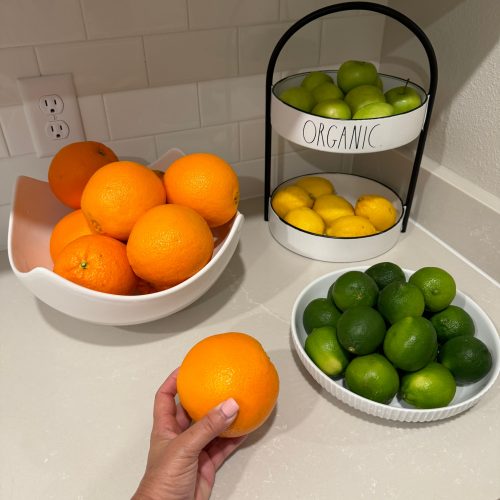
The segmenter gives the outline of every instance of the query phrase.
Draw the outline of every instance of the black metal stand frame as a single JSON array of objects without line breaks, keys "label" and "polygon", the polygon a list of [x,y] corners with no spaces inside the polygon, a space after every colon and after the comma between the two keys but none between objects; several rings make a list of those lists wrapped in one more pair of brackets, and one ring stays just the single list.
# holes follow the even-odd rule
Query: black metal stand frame
[{"label": "black metal stand frame", "polygon": [[264,219],[268,221],[269,201],[271,193],[271,161],[272,139],[271,112],[271,98],[274,72],[277,59],[288,40],[299,30],[311,22],[326,15],[351,10],[365,10],[375,12],[392,18],[404,25],[417,37],[425,50],[429,64],[430,76],[429,80],[427,112],[419,138],[405,202],[405,211],[402,226],[402,233],[406,230],[415,191],[428,130],[437,87],[437,76],[438,72],[436,56],[433,48],[428,38],[421,28],[413,21],[398,11],[386,6],[367,2],[346,2],[325,7],[312,12],[299,20],[286,31],[277,43],[270,57],[266,75],[265,127],[265,180]]}]

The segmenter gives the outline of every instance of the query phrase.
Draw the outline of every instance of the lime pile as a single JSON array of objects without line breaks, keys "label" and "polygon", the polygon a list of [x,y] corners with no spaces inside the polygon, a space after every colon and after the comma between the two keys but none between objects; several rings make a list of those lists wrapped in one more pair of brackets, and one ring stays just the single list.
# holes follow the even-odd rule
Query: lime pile
[{"label": "lime pile", "polygon": [[380,262],[363,271],[353,270],[343,273],[331,284],[325,297],[314,298],[305,308],[302,320],[307,334],[305,351],[318,368],[332,378],[343,378],[346,387],[353,392],[368,399],[387,405],[397,397],[408,406],[423,409],[445,407],[452,402],[458,386],[473,384],[486,376],[492,367],[492,357],[488,348],[476,335],[474,321],[465,309],[452,303],[456,295],[456,284],[452,275],[440,267],[421,267],[407,279],[404,272],[396,263]]},{"label": "lime pile", "polygon": [[391,201],[381,195],[371,194],[365,194],[358,197],[354,206],[344,197],[337,193],[332,182],[325,177],[308,175],[298,178],[293,184],[289,184],[280,188],[274,193],[271,203],[274,210],[278,216],[294,227],[315,234],[340,238],[369,236],[388,229],[397,222],[397,211]]}]

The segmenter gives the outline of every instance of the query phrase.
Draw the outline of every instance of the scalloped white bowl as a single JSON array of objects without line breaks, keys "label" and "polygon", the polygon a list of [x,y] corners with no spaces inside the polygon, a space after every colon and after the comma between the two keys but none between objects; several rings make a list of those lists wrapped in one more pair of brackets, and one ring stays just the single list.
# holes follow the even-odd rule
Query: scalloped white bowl
[{"label": "scalloped white bowl", "polygon": [[[51,231],[55,223],[70,210],[58,201],[53,195],[47,182],[21,176],[17,180],[9,223],[8,244],[8,255],[11,266],[16,276],[31,293],[43,302],[63,313],[78,319],[97,324],[112,325],[129,325],[150,322],[170,315],[185,308],[206,293],[219,277],[229,262],[238,244],[244,218],[239,211],[229,223],[213,231],[215,246],[212,259],[203,269],[187,280],[171,288],[150,294],[134,296],[121,296],[94,291],[75,284],[51,272],[53,266],[49,252],[49,243]],[[155,163],[154,168],[162,167]]]},{"label": "scalloped white bowl", "polygon": [[[470,314],[474,321],[476,329],[476,336],[486,344],[492,354],[493,365],[489,373],[482,379],[476,383],[464,386],[458,386],[455,397],[449,405],[443,408],[427,409],[417,409],[407,406],[395,397],[390,404],[386,405],[369,400],[350,391],[345,387],[343,378],[333,379],[322,372],[311,360],[303,348],[307,336],[302,323],[303,310],[311,300],[318,297],[326,297],[330,285],[342,274],[348,271],[355,270],[365,271],[369,266],[347,268],[327,274],[317,279],[304,288],[295,301],[292,312],[291,321],[291,334],[294,347],[303,365],[315,381],[329,393],[344,403],[364,413],[386,419],[405,422],[426,422],[444,419],[462,413],[476,404],[491,388],[497,379],[500,371],[500,342],[495,326],[483,310],[470,298],[458,290],[453,304],[462,307]],[[414,272],[406,269],[404,274],[408,277]]]}]

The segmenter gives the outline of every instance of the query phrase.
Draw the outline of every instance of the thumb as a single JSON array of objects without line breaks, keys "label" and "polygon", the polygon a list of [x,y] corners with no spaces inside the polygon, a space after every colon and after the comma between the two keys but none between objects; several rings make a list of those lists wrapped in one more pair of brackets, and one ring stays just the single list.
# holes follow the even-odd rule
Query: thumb
[{"label": "thumb", "polygon": [[197,456],[211,441],[217,437],[231,425],[236,418],[239,409],[239,405],[233,398],[229,398],[214,408],[204,417],[193,425],[177,438],[182,438],[185,449]]}]

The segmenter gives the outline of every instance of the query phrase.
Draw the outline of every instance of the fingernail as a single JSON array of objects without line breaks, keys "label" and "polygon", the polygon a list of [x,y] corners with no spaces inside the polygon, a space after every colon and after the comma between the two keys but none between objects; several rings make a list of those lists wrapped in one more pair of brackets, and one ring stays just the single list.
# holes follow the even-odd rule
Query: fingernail
[{"label": "fingernail", "polygon": [[231,418],[235,416],[239,409],[239,406],[237,402],[232,398],[230,398],[222,403],[220,407],[220,409],[227,419]]}]

